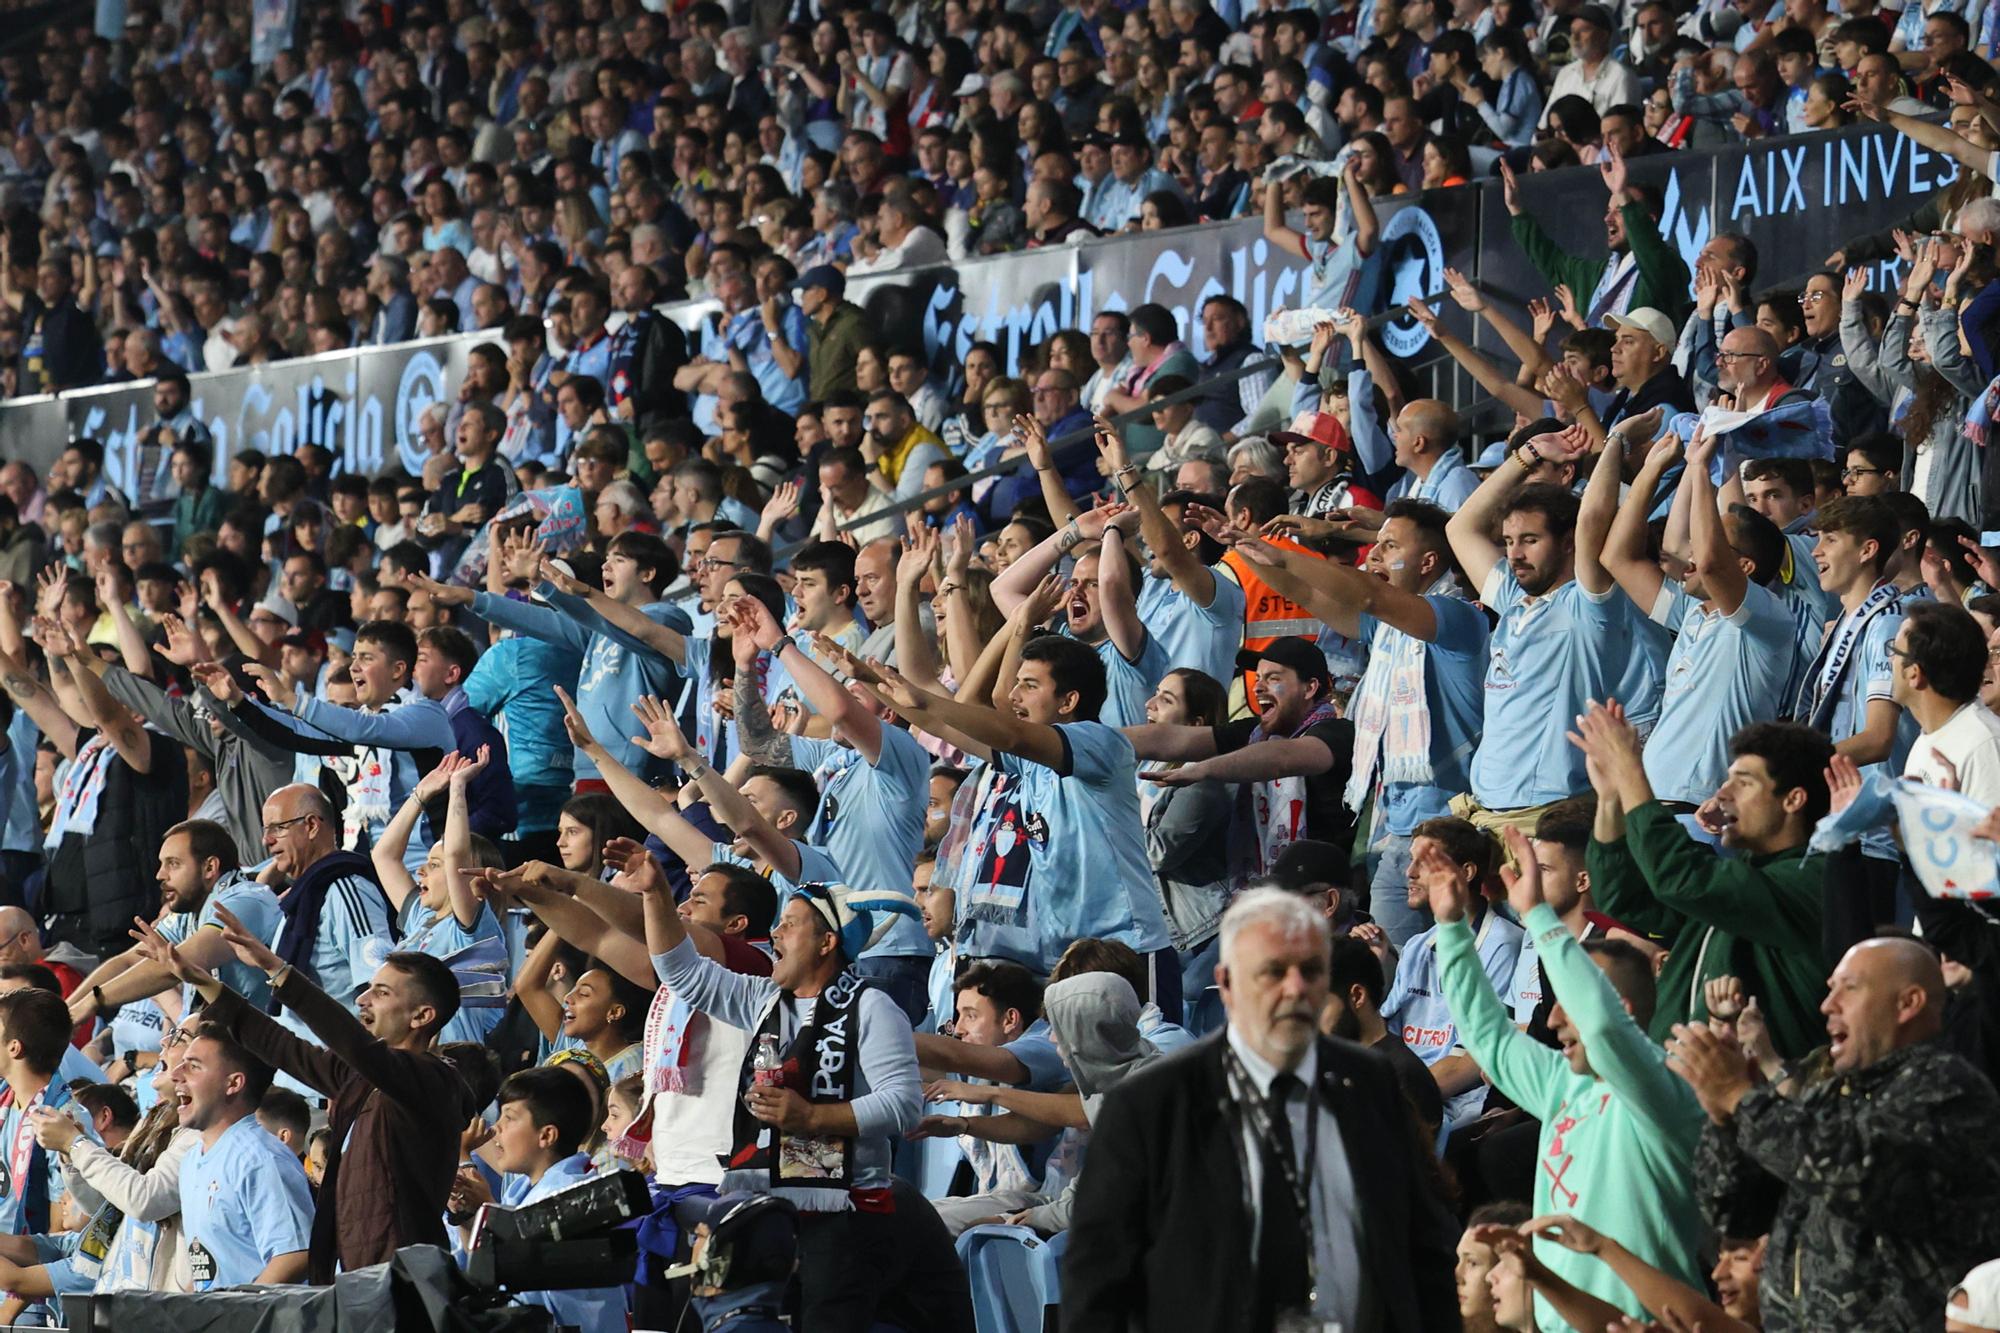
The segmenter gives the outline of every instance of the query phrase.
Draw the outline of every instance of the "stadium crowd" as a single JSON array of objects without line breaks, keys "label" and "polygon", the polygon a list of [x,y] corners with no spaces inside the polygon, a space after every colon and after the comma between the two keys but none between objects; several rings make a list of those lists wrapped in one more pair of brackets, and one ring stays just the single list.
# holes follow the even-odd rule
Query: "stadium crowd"
[{"label": "stadium crowd", "polygon": [[[0,54],[0,396],[150,380],[155,411],[113,469],[98,438],[0,473],[0,1318],[54,1321],[61,1295],[325,1282],[420,1244],[476,1252],[487,1215],[631,1167],[653,1190],[628,1282],[517,1294],[579,1329],[1001,1329],[1030,1269],[1069,1329],[2000,1330],[2000,925],[1981,901],[2000,873],[2000,471],[1986,451],[2000,387],[2000,6],[1416,0],[1250,10],[1232,1],[642,6],[630,0],[302,5],[264,62],[244,8],[186,1],[75,14],[13,6]],[[1307,271],[1295,339],[1255,329],[1241,300],[1095,311],[1012,363],[990,342],[940,363],[846,298],[850,277],[1242,216]],[[1904,226],[1782,261],[1723,231],[1685,261],[1633,159],[1875,120],[1961,168]],[[489,335],[423,422],[420,472],[360,476],[321,446],[219,453],[188,375],[464,330]],[[1373,330],[1388,298],[1374,200],[1499,175],[1514,242],[1546,280],[1523,326],[1456,273],[1446,293],[1510,349],[1496,361],[1414,298],[1406,308],[1513,422],[1490,442],[1448,403],[1417,396]],[[1560,245],[1519,196],[1518,174],[1572,167],[1573,195],[1605,215],[1601,247]]]}]

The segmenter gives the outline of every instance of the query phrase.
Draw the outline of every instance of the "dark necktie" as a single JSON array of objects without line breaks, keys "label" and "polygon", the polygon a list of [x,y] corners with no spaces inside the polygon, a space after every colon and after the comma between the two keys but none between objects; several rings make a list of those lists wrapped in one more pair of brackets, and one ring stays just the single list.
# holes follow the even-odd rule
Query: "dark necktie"
[{"label": "dark necktie", "polygon": [[1299,1078],[1287,1072],[1279,1072],[1272,1081],[1267,1102],[1272,1122],[1270,1136],[1261,1139],[1262,1179],[1257,1275],[1260,1299],[1272,1312],[1304,1308],[1308,1303],[1310,1290],[1308,1249],[1310,1244],[1310,1219],[1301,1216],[1286,1171],[1297,1174],[1297,1160],[1287,1107],[1292,1097],[1303,1091]]}]

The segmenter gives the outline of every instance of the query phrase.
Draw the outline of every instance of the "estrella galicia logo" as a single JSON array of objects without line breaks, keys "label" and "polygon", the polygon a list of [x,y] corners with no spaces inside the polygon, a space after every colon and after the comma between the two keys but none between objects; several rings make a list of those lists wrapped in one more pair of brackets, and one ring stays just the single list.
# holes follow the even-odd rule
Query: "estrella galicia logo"
[{"label": "estrella galicia logo", "polygon": [[413,352],[402,372],[395,403],[394,424],[398,456],[405,470],[414,476],[421,476],[426,456],[423,448],[420,426],[421,416],[428,407],[446,396],[444,367],[430,351]]},{"label": "estrella galicia logo", "polygon": [[1383,343],[1391,354],[1405,360],[1419,353],[1431,338],[1427,330],[1403,309],[1408,297],[1429,298],[1444,287],[1443,274],[1445,263],[1443,247],[1436,225],[1423,207],[1413,205],[1397,211],[1384,226],[1380,240],[1384,262],[1390,275],[1389,310],[1402,312],[1381,327]]}]

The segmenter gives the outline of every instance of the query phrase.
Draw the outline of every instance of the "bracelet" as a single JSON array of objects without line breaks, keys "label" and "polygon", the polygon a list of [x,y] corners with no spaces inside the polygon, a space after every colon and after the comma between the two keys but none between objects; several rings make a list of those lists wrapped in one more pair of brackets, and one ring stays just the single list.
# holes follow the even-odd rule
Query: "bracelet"
[{"label": "bracelet", "polygon": [[1137,473],[1141,470],[1136,464],[1128,462],[1126,465],[1115,470],[1112,474],[1115,477],[1123,476],[1129,473]]},{"label": "bracelet", "polygon": [[[1527,442],[1514,452],[1513,457],[1525,470],[1531,470],[1547,462],[1531,442]],[[1530,455],[1534,461],[1530,462],[1523,459],[1522,454]]]}]

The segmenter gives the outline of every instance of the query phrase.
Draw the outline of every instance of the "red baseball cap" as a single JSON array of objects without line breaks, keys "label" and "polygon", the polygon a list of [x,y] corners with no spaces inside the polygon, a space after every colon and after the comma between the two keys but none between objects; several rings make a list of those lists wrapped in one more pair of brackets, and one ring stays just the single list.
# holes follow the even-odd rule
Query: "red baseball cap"
[{"label": "red baseball cap", "polygon": [[1267,437],[1271,442],[1281,445],[1291,443],[1314,444],[1344,452],[1351,452],[1352,446],[1348,431],[1336,415],[1325,412],[1307,412],[1296,415],[1289,430],[1271,432]]}]

